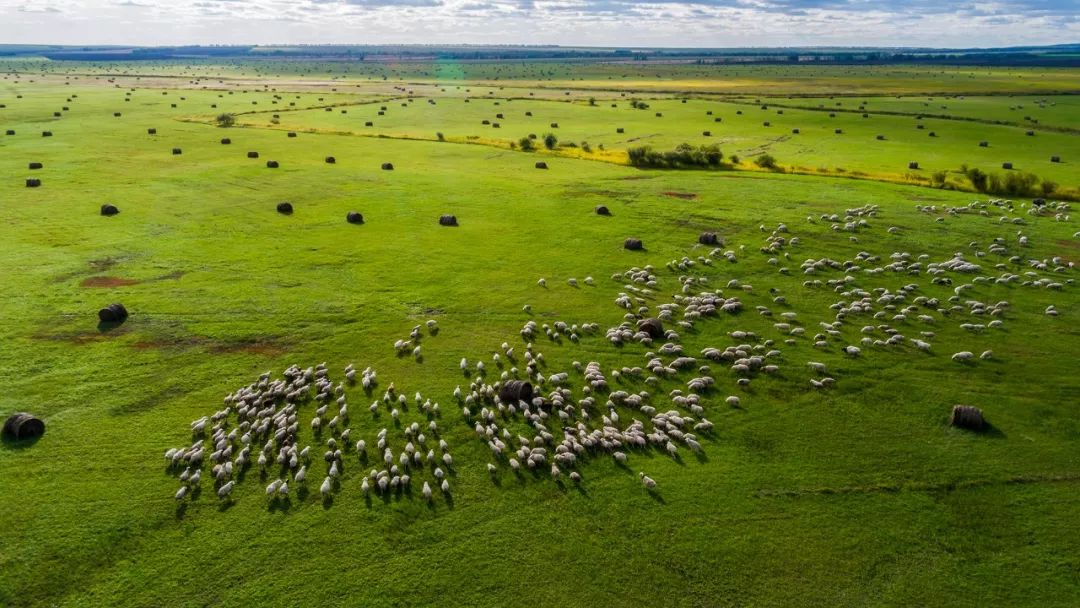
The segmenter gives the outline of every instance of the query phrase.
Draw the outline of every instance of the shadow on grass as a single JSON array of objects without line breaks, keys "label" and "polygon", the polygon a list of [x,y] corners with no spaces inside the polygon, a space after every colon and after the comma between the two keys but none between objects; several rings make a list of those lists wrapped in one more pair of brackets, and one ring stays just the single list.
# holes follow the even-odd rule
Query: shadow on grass
[{"label": "shadow on grass", "polygon": [[101,333],[107,333],[116,329],[123,325],[126,320],[127,319],[119,321],[100,321],[97,325],[97,330]]},{"label": "shadow on grass", "polygon": [[0,444],[6,449],[15,450],[21,450],[30,448],[40,440],[41,435],[23,439],[16,439],[3,434]]},{"label": "shadow on grass", "polygon": [[647,494],[655,501],[660,504],[666,505],[667,504],[665,500],[659,493],[654,490],[646,490]]}]

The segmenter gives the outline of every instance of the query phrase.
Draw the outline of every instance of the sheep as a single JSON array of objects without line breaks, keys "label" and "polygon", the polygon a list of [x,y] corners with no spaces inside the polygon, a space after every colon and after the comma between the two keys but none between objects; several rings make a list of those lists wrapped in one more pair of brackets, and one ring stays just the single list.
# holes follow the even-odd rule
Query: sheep
[{"label": "sheep", "polygon": [[432,498],[432,490],[428,482],[426,480],[422,487],[422,496],[426,501],[430,502]]},{"label": "sheep", "polygon": [[218,497],[223,499],[229,496],[235,486],[235,481],[229,481],[220,487],[217,493]]},{"label": "sheep", "polygon": [[643,472],[639,472],[639,477],[643,485],[646,489],[651,491],[655,489],[657,484],[653,479],[649,477]]},{"label": "sheep", "polygon": [[332,489],[332,484],[331,479],[328,475],[324,480],[320,487],[320,492],[323,498],[327,498],[330,494]]},{"label": "sheep", "polygon": [[450,486],[447,480],[444,479],[440,487],[441,491],[445,494],[449,494],[450,490]]},{"label": "sheep", "polygon": [[953,361],[962,362],[971,360],[974,356],[973,352],[965,351],[954,353],[951,357]]}]

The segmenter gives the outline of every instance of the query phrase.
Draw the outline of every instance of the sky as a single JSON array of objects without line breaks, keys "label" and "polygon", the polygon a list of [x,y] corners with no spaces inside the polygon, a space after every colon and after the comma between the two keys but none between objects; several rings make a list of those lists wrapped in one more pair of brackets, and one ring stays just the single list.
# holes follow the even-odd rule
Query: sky
[{"label": "sky", "polygon": [[1080,43],[1080,0],[993,0],[986,2],[953,2],[946,0],[613,0],[0,0],[0,44],[74,44],[166,45],[187,44],[548,44],[594,46],[654,46],[675,47],[874,46],[984,47]]}]

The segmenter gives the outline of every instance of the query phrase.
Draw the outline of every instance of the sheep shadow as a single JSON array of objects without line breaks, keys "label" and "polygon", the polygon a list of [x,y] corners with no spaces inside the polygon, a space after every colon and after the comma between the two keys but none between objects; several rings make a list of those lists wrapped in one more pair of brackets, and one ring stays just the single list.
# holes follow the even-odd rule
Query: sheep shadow
[{"label": "sheep shadow", "polygon": [[185,501],[181,501],[176,505],[175,512],[175,518],[178,520],[182,520],[185,516],[189,504]]},{"label": "sheep shadow", "polygon": [[268,511],[273,512],[286,512],[290,510],[292,506],[292,502],[290,497],[286,496],[283,498],[271,500],[268,506]]},{"label": "sheep shadow", "polygon": [[648,496],[656,502],[662,505],[667,505],[666,501],[656,490],[647,489],[646,492]]},{"label": "sheep shadow", "polygon": [[453,510],[455,507],[455,501],[453,495],[449,493],[443,493],[444,499],[448,507],[448,509]]},{"label": "sheep shadow", "polygon": [[334,502],[334,497],[332,493],[327,494],[322,496],[321,504],[324,510],[329,510],[332,506]]}]

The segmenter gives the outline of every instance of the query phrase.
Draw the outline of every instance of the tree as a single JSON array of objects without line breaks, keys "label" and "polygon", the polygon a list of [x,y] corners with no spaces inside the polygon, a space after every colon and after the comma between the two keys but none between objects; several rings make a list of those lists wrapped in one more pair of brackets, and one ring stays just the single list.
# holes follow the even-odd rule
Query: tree
[{"label": "tree", "polygon": [[552,133],[548,133],[544,135],[543,140],[544,144],[547,149],[551,150],[555,149],[558,144],[558,140],[557,136]]},{"label": "tree", "polygon": [[521,138],[518,143],[522,151],[535,151],[535,145],[533,142],[533,140],[526,136]]},{"label": "tree", "polygon": [[777,167],[776,159],[769,154],[765,153],[757,157],[754,161],[757,166],[762,168],[769,169],[776,169]]},{"label": "tree", "polygon": [[216,116],[216,121],[219,127],[232,127],[235,123],[235,116],[230,113],[223,113]]}]

